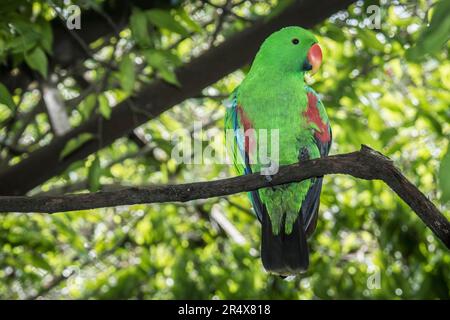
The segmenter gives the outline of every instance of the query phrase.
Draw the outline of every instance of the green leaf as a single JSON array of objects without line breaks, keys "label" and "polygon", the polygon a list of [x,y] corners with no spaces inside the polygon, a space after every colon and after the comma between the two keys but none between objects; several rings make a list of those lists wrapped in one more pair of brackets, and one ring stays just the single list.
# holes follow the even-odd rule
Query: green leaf
[{"label": "green leaf", "polygon": [[83,133],[68,141],[62,151],[59,158],[62,159],[69,155],[88,141],[92,140],[94,138],[93,134],[89,133]]},{"label": "green leaf", "polygon": [[129,55],[125,55],[122,59],[119,66],[119,79],[121,86],[123,89],[127,94],[131,94],[133,90],[135,82],[135,73],[134,64],[132,60]]},{"label": "green leaf", "polygon": [[398,130],[395,128],[388,128],[380,133],[380,140],[385,144],[389,143],[391,139],[398,135]]},{"label": "green leaf", "polygon": [[181,20],[182,21],[186,24],[191,31],[198,32],[198,33],[203,31],[200,25],[191,18],[185,10],[182,7],[177,10],[177,14]]},{"label": "green leaf", "polygon": [[64,179],[70,180],[69,172],[70,173],[84,167],[84,161],[78,160],[80,161],[76,161],[69,165],[65,171],[64,171],[63,175]]},{"label": "green leaf", "polygon": [[182,60],[175,54],[169,51],[165,50],[159,50],[165,59],[167,63],[171,65],[176,67],[182,65]]},{"label": "green leaf", "polygon": [[3,122],[11,118],[12,112],[9,107],[1,103],[0,104],[0,123],[5,123]]},{"label": "green leaf", "polygon": [[110,119],[111,112],[111,108],[107,99],[105,95],[103,93],[101,96],[100,94],[98,98],[99,104],[99,110],[102,115],[105,119]]},{"label": "green leaf", "polygon": [[171,15],[169,11],[164,10],[160,9],[152,9],[146,11],[147,18],[150,23],[155,26],[166,29],[184,36],[188,36],[189,32]]},{"label": "green leaf", "polygon": [[48,63],[47,58],[44,51],[41,48],[37,47],[35,49],[30,51],[25,54],[25,60],[29,67],[37,71],[45,78],[47,77],[47,73]]},{"label": "green leaf", "polygon": [[344,42],[347,38],[344,32],[343,28],[340,28],[335,25],[331,23],[328,23],[326,26],[326,36],[336,41],[340,42]]},{"label": "green leaf", "polygon": [[8,106],[11,111],[15,109],[16,107],[11,95],[10,94],[7,88],[1,83],[0,84],[0,103],[5,105]]},{"label": "green leaf", "polygon": [[444,44],[450,39],[450,16],[448,13],[450,10],[450,1],[446,0],[441,0],[434,6],[433,13],[429,26],[423,29],[419,37],[415,46],[407,50],[406,55],[407,58],[413,61],[419,61],[424,58],[426,54],[432,54],[436,53],[443,48]]},{"label": "green leaf", "polygon": [[442,192],[442,194],[441,199],[443,203],[450,201],[450,145],[447,151],[441,162],[438,175],[439,177],[439,185]]},{"label": "green leaf", "polygon": [[418,109],[418,114],[422,116],[429,121],[429,122],[436,132],[437,133],[440,135],[442,135],[443,130],[442,126],[439,121],[433,113],[424,108],[420,108],[422,109]]},{"label": "green leaf", "polygon": [[149,46],[150,42],[147,26],[147,21],[146,14],[138,8],[133,8],[132,13],[130,17],[130,27],[133,35],[136,41],[140,46],[145,47]]},{"label": "green leaf", "polygon": [[275,17],[282,13],[287,7],[294,3],[294,0],[279,0],[276,5],[267,16],[265,16],[264,20],[266,21],[270,20]]},{"label": "green leaf", "polygon": [[160,69],[159,72],[160,76],[167,82],[176,86],[181,87],[181,85],[177,78],[175,73],[173,70],[167,69]]},{"label": "green leaf", "polygon": [[0,61],[1,61],[5,58],[3,57],[5,54],[6,48],[6,44],[4,40],[1,37],[0,39]]},{"label": "green leaf", "polygon": [[375,50],[383,52],[385,47],[384,48],[384,44],[379,41],[374,31],[367,29],[358,29],[358,35],[361,40],[367,48],[371,48]]},{"label": "green leaf", "polygon": [[31,49],[35,46],[39,39],[39,37],[37,34],[33,33],[34,34],[28,34],[24,37],[19,36],[7,43],[7,49],[10,49],[12,54],[23,53]]},{"label": "green leaf", "polygon": [[31,254],[33,266],[44,270],[49,271],[53,270],[53,269],[49,263],[39,254],[35,253],[36,254]]},{"label": "green leaf", "polygon": [[50,54],[52,53],[53,37],[53,32],[50,23],[46,21],[44,21],[41,25],[41,34],[42,36],[40,42],[45,51]]},{"label": "green leaf", "polygon": [[90,94],[81,102],[79,106],[79,110],[85,120],[89,118],[96,104],[97,100],[96,95],[94,94]]},{"label": "green leaf", "polygon": [[17,31],[17,36],[12,40],[7,43],[7,49],[11,50],[11,53],[15,54],[19,53],[23,53],[33,48],[38,43],[42,36],[36,31],[33,25],[27,22],[21,21],[15,21],[13,24],[14,29]]},{"label": "green leaf", "polygon": [[174,61],[174,55],[169,52],[158,50],[151,49],[144,52],[147,63],[158,71],[158,75],[162,78],[167,82],[173,84],[177,86],[182,86],[179,82],[173,69],[172,65]]},{"label": "green leaf", "polygon": [[89,168],[88,175],[88,183],[89,189],[91,192],[95,192],[99,190],[100,188],[100,183],[101,171],[102,171],[99,158],[97,154],[94,160],[91,164]]}]

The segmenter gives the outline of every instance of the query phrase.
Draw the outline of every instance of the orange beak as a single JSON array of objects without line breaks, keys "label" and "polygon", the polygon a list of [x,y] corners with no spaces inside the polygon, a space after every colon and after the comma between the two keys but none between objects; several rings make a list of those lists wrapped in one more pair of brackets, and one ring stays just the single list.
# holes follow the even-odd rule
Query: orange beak
[{"label": "orange beak", "polygon": [[319,69],[322,63],[322,51],[319,45],[317,43],[313,45],[312,45],[307,54],[307,59],[312,68],[311,69],[311,75],[315,74]]}]

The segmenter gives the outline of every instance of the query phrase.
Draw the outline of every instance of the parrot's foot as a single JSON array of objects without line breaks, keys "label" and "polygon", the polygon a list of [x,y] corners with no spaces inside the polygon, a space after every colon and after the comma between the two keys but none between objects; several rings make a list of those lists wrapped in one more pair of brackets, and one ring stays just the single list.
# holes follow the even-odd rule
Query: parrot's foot
[{"label": "parrot's foot", "polygon": [[296,276],[297,275],[288,275],[290,276],[285,276],[283,279],[288,282],[295,280]]},{"label": "parrot's foot", "polygon": [[271,175],[264,175],[265,179],[269,182],[273,182],[271,181],[273,180]]},{"label": "parrot's foot", "polygon": [[288,282],[292,281],[296,279],[296,275],[276,275],[279,277],[283,280]]},{"label": "parrot's foot", "polygon": [[300,150],[298,157],[299,162],[305,161],[309,160],[310,157],[308,149],[306,147],[302,147]]}]

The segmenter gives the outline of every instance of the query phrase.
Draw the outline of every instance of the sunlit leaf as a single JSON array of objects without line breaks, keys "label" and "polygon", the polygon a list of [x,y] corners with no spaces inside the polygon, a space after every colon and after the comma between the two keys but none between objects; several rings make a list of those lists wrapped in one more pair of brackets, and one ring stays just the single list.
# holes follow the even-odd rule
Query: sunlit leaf
[{"label": "sunlit leaf", "polygon": [[95,138],[94,137],[91,133],[83,133],[77,136],[78,137],[73,138],[67,142],[60,155],[60,159],[64,158],[73,152],[85,143]]},{"label": "sunlit leaf", "polygon": [[173,60],[174,58],[172,54],[161,50],[147,50],[145,53],[146,60],[148,64],[157,70],[159,75],[166,81],[177,86],[181,86],[177,78],[172,65],[174,61]]},{"label": "sunlit leaf", "polygon": [[281,13],[288,7],[294,3],[294,0],[281,0],[277,1],[277,4],[265,18],[267,21],[277,16]]},{"label": "sunlit leaf", "polygon": [[182,8],[181,8],[177,10],[177,13],[180,18],[192,31],[197,32],[201,32],[202,30],[201,26],[191,18],[187,12]]},{"label": "sunlit leaf", "polygon": [[99,110],[102,116],[106,119],[110,119],[111,114],[111,110],[112,111],[110,106],[108,100],[104,94],[102,94],[98,96],[99,108]]},{"label": "sunlit leaf", "polygon": [[7,88],[1,83],[0,84],[0,103],[5,105],[9,107],[10,110],[14,110],[15,108],[16,107],[11,95],[10,94]]},{"label": "sunlit leaf", "polygon": [[80,103],[79,108],[80,111],[84,118],[84,119],[88,119],[90,116],[93,110],[96,105],[97,101],[97,99],[95,94],[90,94]]},{"label": "sunlit leaf", "polygon": [[133,90],[135,82],[135,73],[134,64],[132,60],[129,55],[125,55],[122,59],[119,65],[119,80],[121,85],[123,89],[127,94],[131,94]]},{"label": "sunlit leaf", "polygon": [[169,11],[157,9],[146,10],[146,14],[149,22],[155,26],[169,30],[184,36],[188,36],[189,32],[176,20]]},{"label": "sunlit leaf", "polygon": [[371,48],[378,51],[384,51],[384,45],[380,42],[376,36],[375,32],[369,29],[363,28],[359,29],[358,30],[358,35],[361,40],[367,48]]},{"label": "sunlit leaf", "polygon": [[91,192],[95,192],[99,190],[100,188],[100,183],[101,171],[102,171],[99,158],[97,154],[94,160],[91,164],[89,168],[88,175],[88,179],[89,189]]},{"label": "sunlit leaf", "polygon": [[414,46],[407,51],[406,56],[410,59],[416,61],[422,59],[427,54],[433,54],[442,49],[445,43],[447,43],[450,38],[450,15],[448,14],[450,11],[450,1],[446,0],[441,0],[435,4],[433,11],[433,15],[431,19],[429,27],[424,27],[415,46]]}]

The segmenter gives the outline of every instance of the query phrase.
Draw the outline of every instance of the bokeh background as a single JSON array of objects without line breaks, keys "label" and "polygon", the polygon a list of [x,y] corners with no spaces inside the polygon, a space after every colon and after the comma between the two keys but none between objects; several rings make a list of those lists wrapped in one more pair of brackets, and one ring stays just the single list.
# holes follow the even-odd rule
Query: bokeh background
[{"label": "bokeh background", "polygon": [[[174,299],[348,299],[450,298],[450,253],[445,247],[407,206],[383,182],[358,180],[350,176],[325,176],[318,227],[309,242],[312,254],[309,271],[290,282],[264,273],[259,257],[260,228],[245,194],[174,204],[135,205],[49,215],[34,213],[0,213],[0,299]],[[157,79],[179,86],[175,70],[190,60],[218,46],[255,25],[268,24],[296,1],[269,0],[151,1],[114,1],[0,0],[0,172],[6,172],[94,116],[107,121],[116,105],[136,95]],[[450,132],[450,63],[448,57],[448,39],[450,32],[450,1],[421,0],[417,1],[358,1],[316,24],[313,29],[324,52],[324,61],[320,72],[308,81],[321,96],[331,120],[334,138],[331,154],[351,152],[366,144],[392,158],[405,175],[427,195],[449,219],[450,157],[447,151]],[[245,66],[144,124],[85,158],[74,161],[66,169],[28,191],[29,195],[58,194],[107,190],[125,186],[205,181],[234,175],[231,166],[207,163],[199,165],[179,163],[170,156],[174,145],[173,132],[186,129],[185,135],[207,144],[222,133],[225,108],[222,102],[245,76],[249,69]],[[78,5],[81,13],[81,30],[66,31],[86,53],[80,60],[64,59],[64,49],[55,54],[55,40],[74,9],[73,4]],[[110,29],[92,40],[86,34],[99,34],[101,30],[83,30],[83,24],[96,14],[99,21],[106,21]],[[66,143],[60,156],[65,157],[88,141],[99,137],[88,133]],[[201,133],[192,131],[196,120],[204,125]],[[335,5],[336,1],[316,1],[317,6]],[[8,190],[7,182],[0,175],[2,190]],[[56,97],[56,104],[44,97],[50,93]],[[52,170],[39,163],[35,170]],[[119,19],[113,14],[124,5]]]}]

